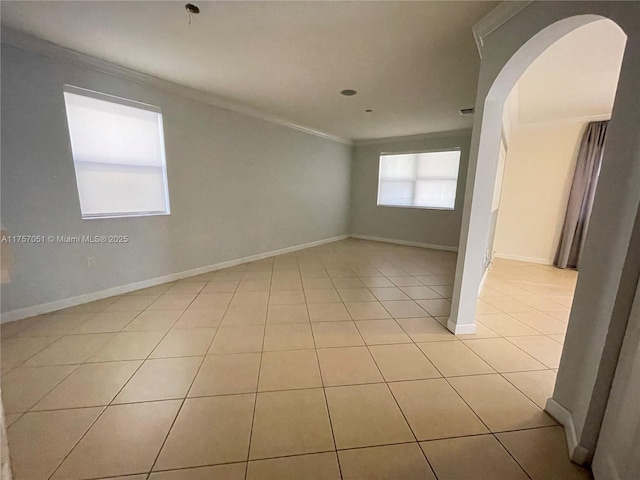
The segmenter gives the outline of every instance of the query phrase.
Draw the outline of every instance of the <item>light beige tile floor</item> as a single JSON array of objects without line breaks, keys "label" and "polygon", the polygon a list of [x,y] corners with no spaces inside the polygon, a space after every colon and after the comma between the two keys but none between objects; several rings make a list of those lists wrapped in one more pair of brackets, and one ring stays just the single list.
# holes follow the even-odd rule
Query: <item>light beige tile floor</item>
[{"label": "light beige tile floor", "polygon": [[418,445],[414,443],[409,443],[358,449],[342,450],[338,452],[343,480],[355,480],[368,479],[372,480],[383,479],[412,480],[418,479],[423,480],[435,480],[433,473]]},{"label": "light beige tile floor", "polygon": [[448,318],[456,257],[454,253],[351,239],[185,279],[1,326],[2,390],[9,426],[8,433],[16,480],[125,478],[129,480],[386,479],[587,479],[589,472],[568,462],[563,430],[541,410],[553,387],[577,273],[498,259],[492,267],[480,296],[477,333],[455,337],[443,326]]}]

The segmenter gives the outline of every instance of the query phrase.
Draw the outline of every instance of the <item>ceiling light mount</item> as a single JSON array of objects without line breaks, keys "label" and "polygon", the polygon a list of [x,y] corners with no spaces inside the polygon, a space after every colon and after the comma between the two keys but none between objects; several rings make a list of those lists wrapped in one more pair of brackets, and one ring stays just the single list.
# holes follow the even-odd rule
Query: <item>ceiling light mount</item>
[{"label": "ceiling light mount", "polygon": [[341,95],[346,96],[353,96],[357,94],[357,91],[352,89],[345,89],[340,92]]},{"label": "ceiling light mount", "polygon": [[187,11],[188,15],[188,24],[191,25],[193,18],[193,16],[199,14],[200,10],[198,6],[191,3],[187,3],[186,5],[185,3],[185,10]]},{"label": "ceiling light mount", "polygon": [[187,3],[186,5],[185,3],[185,8],[189,14],[198,14],[201,12],[200,11],[199,7],[191,3]]}]

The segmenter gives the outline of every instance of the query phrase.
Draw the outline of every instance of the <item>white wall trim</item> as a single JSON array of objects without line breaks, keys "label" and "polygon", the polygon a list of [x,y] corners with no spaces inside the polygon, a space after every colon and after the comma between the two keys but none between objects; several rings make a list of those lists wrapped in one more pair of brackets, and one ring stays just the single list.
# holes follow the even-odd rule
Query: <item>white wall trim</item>
[{"label": "white wall trim", "polygon": [[498,28],[520,12],[520,11],[528,6],[534,0],[526,1],[504,1],[495,8],[474,25],[472,29],[480,57],[482,58],[482,52],[485,38]]},{"label": "white wall trim", "polygon": [[5,323],[43,314],[86,303],[128,293],[133,291],[158,285],[238,265],[267,258],[276,255],[280,255],[349,238],[348,234],[333,237],[249,256],[237,259],[166,275],[125,285],[115,287],[55,301],[2,313],[0,323]]},{"label": "white wall trim", "polygon": [[509,260],[520,261],[524,262],[531,263],[546,265],[551,265],[554,263],[547,258],[531,257],[523,256],[504,253],[494,253],[494,258],[499,258]]},{"label": "white wall trim", "polygon": [[34,53],[54,58],[140,84],[156,88],[168,93],[184,97],[255,118],[343,144],[352,145],[352,141],[341,137],[325,133],[236,103],[209,93],[143,73],[73,50],[62,47],[58,45],[12,29],[2,28],[1,43]]},{"label": "white wall trim", "polygon": [[350,237],[358,239],[380,242],[424,248],[447,251],[456,252],[458,251],[458,247],[454,247],[441,245],[431,244],[401,240],[397,239],[392,239],[381,237],[364,235],[356,234],[351,234]]},{"label": "white wall trim", "polygon": [[447,322],[447,329],[456,335],[467,334],[476,334],[476,326],[475,321],[473,324],[469,324],[459,325],[455,323],[450,319]]},{"label": "white wall trim", "polygon": [[[360,235],[341,235],[320,240],[240,258],[215,264],[166,275],[94,292],[33,306],[1,313],[0,323],[5,323],[52,312],[66,308],[114,296],[121,295],[137,290],[154,286],[230,267],[296,251],[342,240],[350,237],[359,239],[425,248],[456,252],[458,247],[453,247],[377,237]],[[474,332],[455,332],[458,333],[475,333],[475,326],[473,326]]]},{"label": "white wall trim", "polygon": [[461,129],[463,130],[440,131],[439,132],[425,133],[413,135],[397,137],[390,137],[374,139],[369,139],[355,140],[351,143],[355,146],[362,146],[382,144],[404,143],[443,138],[462,136],[471,136],[472,130],[470,129]]},{"label": "white wall trim", "polygon": [[578,443],[576,431],[572,413],[552,398],[549,398],[546,403],[545,407],[545,411],[564,426],[566,438],[570,459],[577,464],[583,465],[589,461],[591,456],[589,451]]}]

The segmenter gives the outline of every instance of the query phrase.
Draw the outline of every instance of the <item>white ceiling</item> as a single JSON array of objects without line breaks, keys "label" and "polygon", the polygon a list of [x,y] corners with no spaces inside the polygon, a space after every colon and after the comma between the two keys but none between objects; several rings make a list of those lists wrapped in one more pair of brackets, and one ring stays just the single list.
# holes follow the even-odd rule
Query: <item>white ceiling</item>
[{"label": "white ceiling", "polygon": [[[367,2],[312,1],[308,2],[209,2],[193,0],[202,10],[189,27],[183,0],[174,2],[123,1],[88,1],[2,2],[2,25],[86,54],[203,91],[308,128],[349,139],[377,138],[470,128],[473,118],[459,116],[458,109],[474,106],[480,60],[474,42],[471,27],[499,3],[481,1]],[[350,88],[359,91],[355,97],[342,97],[338,92]]]},{"label": "white ceiling", "polygon": [[526,71],[517,84],[518,106],[518,124],[544,123],[551,121],[598,119],[611,114],[627,36],[615,23],[609,20],[601,20],[586,25],[575,30],[559,40],[541,55]]}]

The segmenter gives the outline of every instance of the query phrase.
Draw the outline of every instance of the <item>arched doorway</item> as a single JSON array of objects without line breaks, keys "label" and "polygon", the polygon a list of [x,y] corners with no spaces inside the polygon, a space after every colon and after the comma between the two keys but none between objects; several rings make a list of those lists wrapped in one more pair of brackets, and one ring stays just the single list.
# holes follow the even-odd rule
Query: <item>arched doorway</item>
[{"label": "arched doorway", "polygon": [[639,268],[630,257],[634,243],[633,227],[640,200],[640,143],[636,134],[640,129],[639,96],[636,85],[640,76],[640,4],[618,2],[565,2],[551,6],[545,2],[533,2],[506,22],[494,29],[484,41],[469,172],[452,310],[448,326],[454,333],[472,333],[475,329],[474,320],[478,290],[485,270],[484,259],[489,236],[489,217],[498,159],[504,102],[518,79],[537,57],[560,38],[579,27],[604,18],[612,20],[629,36],[611,123],[610,134],[585,251],[589,258],[582,267],[572,311],[567,338],[554,394],[546,408],[565,425],[571,458],[580,463],[588,461],[595,446],[634,292]]},{"label": "arched doorway", "polygon": [[[573,195],[575,204],[581,186],[596,187],[597,169],[587,183],[582,182],[588,152],[597,152],[594,148],[585,149],[578,162],[580,144],[589,129],[604,127],[610,117],[627,37],[613,21],[602,19],[577,28],[560,39],[539,56],[518,81],[508,97],[503,118],[501,155],[496,182],[491,212],[494,234],[490,230],[487,252],[492,259],[484,278],[476,310],[477,340],[467,340],[466,344],[479,354],[500,356],[501,360],[494,365],[504,378],[543,408],[553,393],[578,272],[573,268],[561,269],[553,266],[564,227],[575,171],[579,175]],[[585,215],[580,219],[588,225],[588,201]],[[493,339],[478,339],[496,334]]]}]

